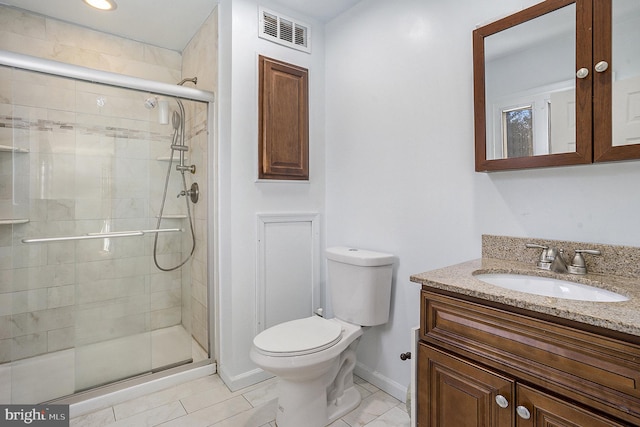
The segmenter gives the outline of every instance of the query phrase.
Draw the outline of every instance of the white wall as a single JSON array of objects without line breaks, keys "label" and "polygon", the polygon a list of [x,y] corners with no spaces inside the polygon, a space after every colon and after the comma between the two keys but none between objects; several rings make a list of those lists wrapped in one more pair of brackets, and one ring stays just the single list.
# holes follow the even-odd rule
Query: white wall
[{"label": "white wall", "polygon": [[[238,388],[264,377],[248,358],[252,340],[256,333],[256,291],[257,213],[310,212],[323,213],[325,192],[324,129],[324,59],[323,26],[268,1],[242,0],[221,0],[219,8],[220,19],[219,120],[220,229],[219,233],[220,245],[218,260],[220,267],[220,323],[219,327],[220,347],[219,372],[231,388]],[[258,55],[263,55],[301,66],[309,69],[310,128],[310,183],[297,183],[257,182],[258,110]],[[312,25],[313,37],[311,55],[257,38],[258,4]]]},{"label": "white wall", "polygon": [[640,246],[640,228],[637,221],[640,203],[635,183],[640,182],[640,162],[634,162],[484,174],[474,172],[472,72],[472,31],[477,24],[485,23],[537,2],[530,0],[476,1],[403,0],[365,0],[326,26],[326,246],[344,244],[393,253],[398,256],[390,323],[365,332],[358,351],[359,371],[398,397],[409,383],[410,364],[399,359],[399,353],[409,350],[409,329],[419,322],[419,286],[408,281],[411,274],[479,257],[481,233]]}]

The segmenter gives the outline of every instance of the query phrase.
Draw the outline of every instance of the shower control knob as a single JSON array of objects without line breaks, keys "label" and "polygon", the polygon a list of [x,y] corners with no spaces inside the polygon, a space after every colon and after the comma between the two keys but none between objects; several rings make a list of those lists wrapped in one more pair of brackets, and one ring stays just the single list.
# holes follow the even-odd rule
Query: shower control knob
[{"label": "shower control knob", "polygon": [[408,359],[411,359],[411,352],[400,353],[400,359],[404,361]]},{"label": "shower control knob", "polygon": [[190,188],[189,190],[182,190],[177,196],[178,199],[181,196],[189,196],[191,200],[194,204],[198,202],[199,198],[199,187],[197,183],[193,183]]}]

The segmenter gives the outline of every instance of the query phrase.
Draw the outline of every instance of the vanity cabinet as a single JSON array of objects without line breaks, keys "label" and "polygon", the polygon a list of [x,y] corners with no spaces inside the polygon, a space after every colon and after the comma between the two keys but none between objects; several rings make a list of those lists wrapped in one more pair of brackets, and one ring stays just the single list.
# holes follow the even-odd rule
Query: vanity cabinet
[{"label": "vanity cabinet", "polygon": [[527,426],[640,426],[640,344],[619,334],[611,334],[589,327],[582,328],[576,323],[533,314],[524,310],[443,291],[435,291],[423,286],[421,298],[421,319],[418,358],[418,427]]},{"label": "vanity cabinet", "polygon": [[[554,397],[495,372],[425,344],[421,343],[419,347],[418,361],[420,368],[419,375],[429,380],[419,383],[419,396],[425,399],[426,410],[420,411],[419,426],[438,426],[473,427],[477,426],[498,427],[563,426],[572,425],[594,427],[608,427],[625,425],[612,420],[604,418],[573,403]],[[573,424],[565,424],[568,419]]]},{"label": "vanity cabinet", "polygon": [[640,55],[635,44],[640,36],[640,3],[633,0],[546,0],[519,12],[473,30],[474,68],[474,96],[476,171],[489,171],[579,164],[640,158],[640,130],[636,112],[640,106]]}]

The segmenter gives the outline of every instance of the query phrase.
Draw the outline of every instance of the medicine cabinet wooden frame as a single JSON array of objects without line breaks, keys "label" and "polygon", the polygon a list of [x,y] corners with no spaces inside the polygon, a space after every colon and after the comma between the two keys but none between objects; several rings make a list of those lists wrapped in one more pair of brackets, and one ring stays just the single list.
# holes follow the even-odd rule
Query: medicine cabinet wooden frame
[{"label": "medicine cabinet wooden frame", "polygon": [[[640,158],[640,144],[613,146],[612,135],[612,67],[603,72],[595,72],[594,67],[597,62],[602,61],[612,64],[612,0],[546,0],[514,14],[473,30],[474,111],[475,145],[475,170],[479,172],[583,164],[608,161],[635,159]],[[572,4],[576,5],[576,70],[585,67],[590,71],[586,78],[575,78],[576,113],[576,151],[563,153],[509,158],[487,159],[487,137],[485,79],[485,38],[492,35],[565,7]]]},{"label": "medicine cabinet wooden frame", "polygon": [[286,180],[309,180],[309,118],[308,95],[308,70],[304,68],[259,55],[259,179]]}]

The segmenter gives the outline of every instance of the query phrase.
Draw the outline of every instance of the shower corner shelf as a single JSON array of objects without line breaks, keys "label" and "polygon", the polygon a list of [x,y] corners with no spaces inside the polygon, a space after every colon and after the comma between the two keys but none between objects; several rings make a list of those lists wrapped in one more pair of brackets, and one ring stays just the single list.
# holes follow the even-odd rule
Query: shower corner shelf
[{"label": "shower corner shelf", "polygon": [[30,149],[27,149],[11,146],[0,144],[0,152],[5,152],[24,153],[28,153]]},{"label": "shower corner shelf", "polygon": [[0,218],[0,225],[9,225],[20,224],[24,224],[29,222],[29,219],[23,218],[8,219],[4,219]]},{"label": "shower corner shelf", "polygon": [[[183,219],[187,218],[187,215],[185,214],[164,214],[163,216],[162,214],[162,219]],[[158,218],[158,216],[155,217]]]}]

